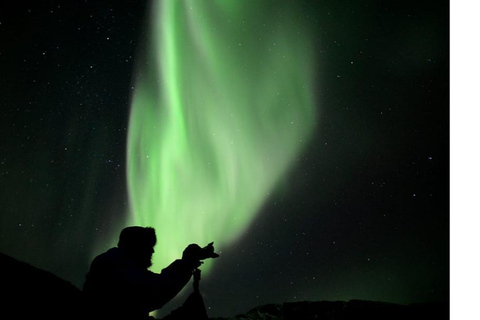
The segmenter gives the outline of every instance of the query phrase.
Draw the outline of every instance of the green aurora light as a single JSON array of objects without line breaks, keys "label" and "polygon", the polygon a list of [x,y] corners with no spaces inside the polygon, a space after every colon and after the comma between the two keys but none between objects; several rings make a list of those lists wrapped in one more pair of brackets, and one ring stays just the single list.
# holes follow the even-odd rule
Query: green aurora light
[{"label": "green aurora light", "polygon": [[315,104],[313,96],[313,52],[308,29],[290,5],[260,1],[255,2],[226,0],[208,1],[191,0],[187,1],[153,1],[150,10],[151,15],[145,56],[139,65],[132,102],[128,134],[127,159],[127,173],[130,202],[130,224],[155,227],[159,239],[154,257],[154,270],[159,270],[178,257],[188,244],[194,242],[204,245],[215,240],[217,252],[242,235],[254,219],[265,200],[269,197],[309,138],[315,122]]}]

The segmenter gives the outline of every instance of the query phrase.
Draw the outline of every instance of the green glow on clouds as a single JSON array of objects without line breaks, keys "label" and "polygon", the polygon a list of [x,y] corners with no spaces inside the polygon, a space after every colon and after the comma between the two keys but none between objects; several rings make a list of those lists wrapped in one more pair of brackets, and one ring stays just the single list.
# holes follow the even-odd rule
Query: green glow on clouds
[{"label": "green glow on clouds", "polygon": [[131,216],[130,224],[156,227],[158,240],[154,259],[154,269],[158,271],[177,258],[188,244],[194,242],[203,245],[215,240],[217,252],[242,235],[252,222],[264,202],[287,171],[308,139],[316,119],[312,89],[312,51],[307,30],[291,8],[260,1],[237,1],[229,0],[205,1],[191,0],[187,1],[154,1],[150,9],[150,22],[145,54],[138,70],[132,102],[128,135],[127,168]]}]

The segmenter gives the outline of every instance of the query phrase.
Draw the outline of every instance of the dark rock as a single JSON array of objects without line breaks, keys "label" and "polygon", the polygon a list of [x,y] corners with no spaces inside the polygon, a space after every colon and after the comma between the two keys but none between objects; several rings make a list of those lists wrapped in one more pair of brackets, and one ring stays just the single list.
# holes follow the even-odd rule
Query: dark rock
[{"label": "dark rock", "polygon": [[426,319],[445,320],[449,319],[449,310],[448,303],[427,303],[408,305],[410,306],[391,303],[357,300],[352,300],[348,302],[338,301],[324,301],[312,302],[308,301],[298,302],[288,302],[281,305],[271,304],[254,308],[246,314],[238,315],[233,318],[213,318],[210,320],[311,320],[315,319],[324,320],[361,320],[365,319],[372,320],[422,320]]},{"label": "dark rock", "polygon": [[321,319],[330,320],[343,319],[345,314],[346,302],[339,301],[335,302],[323,301],[317,302],[313,302],[306,301],[300,302],[284,303],[283,307],[284,311],[284,318],[282,318],[286,320],[303,319]]},{"label": "dark rock", "polygon": [[364,319],[377,320],[390,319],[388,320],[413,319],[408,317],[408,307],[403,305],[395,304],[391,303],[368,301],[356,300],[352,300],[347,303],[346,310],[345,314],[343,319],[347,320],[354,319]]},{"label": "dark rock", "polygon": [[436,303],[423,303],[413,304],[409,305],[409,315],[414,319],[436,319],[434,320],[440,319],[445,320],[449,319],[450,309],[448,303],[434,302]]},{"label": "dark rock", "polygon": [[7,255],[0,253],[0,284],[3,295],[2,300],[2,319],[45,319],[54,320],[58,319],[67,320],[75,320],[84,318],[82,312],[84,308],[83,292],[70,283],[48,272],[19,261]]},{"label": "dark rock", "polygon": [[282,305],[278,304],[266,304],[268,305],[259,306],[251,310],[245,315],[237,316],[236,319],[247,320],[261,319],[262,320],[278,320],[282,319]]}]

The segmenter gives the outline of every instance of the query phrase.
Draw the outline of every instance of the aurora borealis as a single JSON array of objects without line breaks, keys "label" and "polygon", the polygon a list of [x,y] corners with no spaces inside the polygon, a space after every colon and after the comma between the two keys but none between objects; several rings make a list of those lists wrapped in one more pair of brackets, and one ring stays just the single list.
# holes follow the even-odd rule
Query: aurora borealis
[{"label": "aurora borealis", "polygon": [[[447,1],[318,1],[237,1],[231,0],[149,1],[28,1],[4,4],[0,12],[0,94],[1,100],[0,139],[0,252],[54,273],[81,288],[92,257],[115,245],[121,228],[130,224],[155,225],[158,239],[153,269],[160,270],[173,258],[179,258],[185,242],[215,243],[222,256],[208,264],[200,288],[211,316],[234,316],[261,304],[300,301],[365,299],[401,303],[449,300],[449,26]],[[183,302],[181,296],[165,310]]]},{"label": "aurora borealis", "polygon": [[154,2],[151,9],[145,61],[141,61],[133,95],[127,151],[129,191],[133,218],[131,224],[154,226],[158,233],[168,238],[168,242],[160,243],[155,256],[156,265],[160,267],[173,260],[190,242],[205,244],[214,240],[220,250],[243,234],[254,219],[260,208],[290,167],[295,157],[308,141],[315,121],[312,64],[312,46],[308,38],[308,29],[292,16],[292,8],[285,5],[279,13],[284,15],[282,28],[277,28],[274,20],[267,26],[257,17],[273,10],[272,6],[265,3],[255,6],[234,2],[227,6],[215,2],[183,1],[171,2]]}]

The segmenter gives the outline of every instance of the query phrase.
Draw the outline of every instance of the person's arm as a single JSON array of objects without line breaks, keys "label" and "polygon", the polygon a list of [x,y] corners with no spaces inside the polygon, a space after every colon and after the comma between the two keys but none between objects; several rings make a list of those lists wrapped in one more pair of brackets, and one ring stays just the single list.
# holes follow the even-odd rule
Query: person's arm
[{"label": "person's arm", "polygon": [[182,260],[177,260],[172,263],[159,274],[149,271],[145,278],[144,283],[146,286],[146,292],[149,308],[152,311],[162,307],[179,293],[190,280],[194,269],[192,265]]},{"label": "person's arm", "polygon": [[177,295],[189,281],[194,271],[203,263],[199,260],[203,260],[209,258],[216,258],[220,255],[214,253],[213,242],[201,249],[198,245],[194,244],[189,245],[183,252],[182,259],[176,260],[172,263],[159,274],[148,271],[143,282],[146,287],[146,292],[149,309],[152,311],[160,308]]}]

